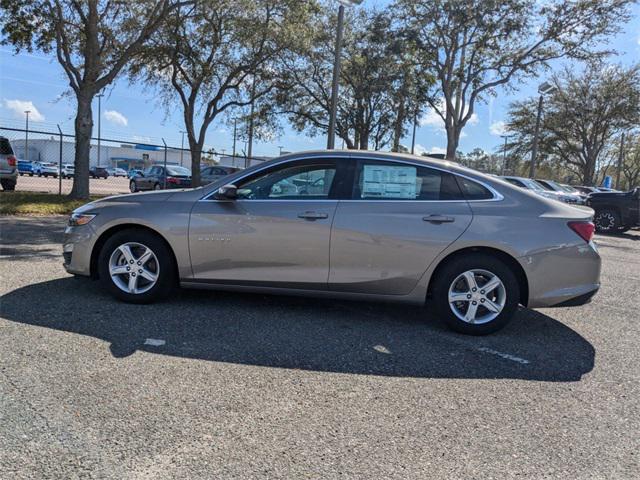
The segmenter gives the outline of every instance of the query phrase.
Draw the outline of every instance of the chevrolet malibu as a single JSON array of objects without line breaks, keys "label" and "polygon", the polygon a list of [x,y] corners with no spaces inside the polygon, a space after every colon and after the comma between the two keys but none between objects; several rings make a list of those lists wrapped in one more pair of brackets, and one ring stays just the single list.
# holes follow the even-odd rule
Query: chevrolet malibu
[{"label": "chevrolet malibu", "polygon": [[589,301],[599,288],[600,258],[593,240],[592,211],[547,199],[501,180],[449,162],[407,155],[364,152],[322,151],[288,155],[224,177],[205,187],[109,197],[83,205],[70,216],[63,247],[65,268],[70,273],[99,279],[105,289],[123,302],[147,303],[166,298],[174,286],[425,304],[432,303],[441,319],[458,332],[479,335],[497,331],[513,317],[519,305],[536,308],[580,305]]}]

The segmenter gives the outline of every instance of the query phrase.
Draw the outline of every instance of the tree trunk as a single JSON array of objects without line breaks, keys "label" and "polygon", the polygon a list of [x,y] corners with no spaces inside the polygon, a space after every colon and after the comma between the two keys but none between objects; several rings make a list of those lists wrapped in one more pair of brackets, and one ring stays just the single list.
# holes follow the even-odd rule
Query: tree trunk
[{"label": "tree trunk", "polygon": [[456,130],[455,126],[451,126],[446,128],[447,136],[447,146],[446,159],[451,161],[455,161],[456,154],[458,146],[459,140],[459,134]]},{"label": "tree trunk", "polygon": [[400,148],[400,143],[402,135],[403,126],[405,119],[405,102],[404,91],[398,106],[398,111],[394,127],[394,137],[392,149],[393,152],[399,152]]},{"label": "tree trunk", "polygon": [[200,173],[200,168],[202,153],[204,142],[196,142],[195,139],[189,138],[190,149],[191,155],[191,186],[194,188],[199,187],[201,182]]},{"label": "tree trunk", "polygon": [[93,95],[89,93],[82,93],[77,96],[77,113],[75,121],[75,155],[74,162],[75,168],[73,186],[69,197],[75,199],[89,199],[89,175],[91,140],[93,124],[92,113],[92,101]]},{"label": "tree trunk", "polygon": [[367,131],[363,131],[360,135],[360,150],[368,150],[369,142],[369,132]]}]

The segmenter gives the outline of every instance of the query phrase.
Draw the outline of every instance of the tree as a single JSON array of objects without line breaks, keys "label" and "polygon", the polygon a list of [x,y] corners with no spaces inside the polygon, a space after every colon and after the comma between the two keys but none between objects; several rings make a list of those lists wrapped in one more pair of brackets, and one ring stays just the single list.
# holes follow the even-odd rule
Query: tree
[{"label": "tree", "polygon": [[401,19],[420,57],[424,70],[436,74],[437,86],[428,104],[442,118],[447,134],[447,158],[454,159],[462,130],[472,117],[478,102],[485,101],[499,86],[510,87],[514,81],[535,74],[552,60],[564,57],[587,58],[596,55],[591,50],[596,42],[618,31],[618,25],[629,19],[628,6],[633,0],[553,0],[542,2],[532,0],[396,0],[397,18]]},{"label": "tree", "polygon": [[200,182],[200,162],[208,128],[221,114],[236,108],[243,108],[273,92],[279,79],[274,62],[290,42],[294,42],[296,33],[304,24],[307,13],[313,3],[291,0],[198,0],[194,4],[175,10],[145,49],[141,63],[131,66],[131,76],[157,88],[167,110],[173,110],[176,96],[180,103],[192,159],[192,183],[197,186]]},{"label": "tree", "polygon": [[[426,76],[418,77],[408,57],[409,53],[402,45],[402,39],[395,35],[388,11],[368,11],[360,9],[348,14],[345,24],[336,125],[336,133],[345,143],[349,149],[381,149],[393,142],[395,148],[424,99],[420,97],[428,90],[423,86],[432,79]],[[314,17],[313,27],[300,49],[291,52],[284,62],[289,68],[285,70],[286,80],[278,98],[282,113],[286,114],[295,129],[312,135],[327,134],[331,103],[331,83],[334,59],[336,16],[324,10]]]},{"label": "tree", "polygon": [[[552,82],[557,90],[546,100],[539,138],[539,150],[542,159],[563,165],[578,176],[582,183],[590,185],[596,181],[596,172],[600,172],[605,165],[613,161],[614,156],[606,154],[611,150],[613,139],[622,131],[637,126],[640,122],[640,64],[626,68],[621,66],[607,65],[597,59],[588,63],[582,72],[568,67],[553,77]],[[522,156],[531,146],[535,124],[535,98],[511,104],[508,116],[507,128],[514,133],[511,152],[516,156]]]},{"label": "tree", "polygon": [[[626,138],[624,152],[624,161],[621,172],[624,180],[624,184],[628,190],[640,186],[640,133],[637,132],[630,135]],[[619,152],[619,142],[616,138],[617,147],[616,156]]]},{"label": "tree", "polygon": [[0,0],[0,20],[5,44],[12,44],[18,51],[24,49],[31,51],[35,49],[48,53],[54,51],[58,62],[62,66],[77,101],[75,124],[75,172],[73,186],[70,197],[86,200],[89,196],[89,158],[93,125],[92,102],[95,95],[114,81],[129,61],[135,56],[171,10],[185,3],[174,0],[144,0],[133,2],[122,0],[103,1],[97,0],[23,0],[19,2],[12,0]]}]

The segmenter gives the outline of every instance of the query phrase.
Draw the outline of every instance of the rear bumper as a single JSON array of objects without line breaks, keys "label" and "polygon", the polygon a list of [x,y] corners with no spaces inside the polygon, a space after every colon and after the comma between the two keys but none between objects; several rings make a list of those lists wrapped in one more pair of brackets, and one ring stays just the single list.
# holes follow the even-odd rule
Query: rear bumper
[{"label": "rear bumper", "polygon": [[529,283],[529,295],[528,308],[542,308],[581,305],[588,302],[597,292],[600,286],[600,280],[601,260],[594,242],[587,244],[581,244],[550,249],[547,251],[520,258],[520,262],[524,269]]}]

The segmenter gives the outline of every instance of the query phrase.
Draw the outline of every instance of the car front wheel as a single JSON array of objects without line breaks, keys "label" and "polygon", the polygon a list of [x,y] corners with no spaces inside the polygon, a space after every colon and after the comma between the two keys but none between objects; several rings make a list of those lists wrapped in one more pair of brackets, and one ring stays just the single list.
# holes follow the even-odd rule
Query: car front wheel
[{"label": "car front wheel", "polygon": [[138,190],[137,185],[135,181],[131,181],[130,184],[130,192],[132,193],[136,193]]},{"label": "car front wheel", "polygon": [[513,317],[519,304],[520,294],[518,281],[511,268],[499,259],[487,254],[476,253],[454,258],[438,271],[433,290],[433,301],[440,316],[451,329],[461,333],[473,335],[485,335],[503,328]]},{"label": "car front wheel", "polygon": [[99,255],[99,273],[100,281],[111,294],[121,300],[132,303],[150,303],[166,297],[176,284],[175,280],[176,276],[172,253],[164,241],[153,233],[137,229],[128,229],[117,233],[106,241]]}]

